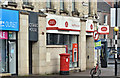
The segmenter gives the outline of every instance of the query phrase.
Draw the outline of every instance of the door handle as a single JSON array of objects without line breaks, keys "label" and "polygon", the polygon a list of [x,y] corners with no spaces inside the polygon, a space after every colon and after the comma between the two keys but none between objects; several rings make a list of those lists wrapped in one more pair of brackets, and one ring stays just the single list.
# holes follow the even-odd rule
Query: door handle
[{"label": "door handle", "polygon": [[12,61],[12,57],[10,53],[9,55],[10,59],[10,63]]}]

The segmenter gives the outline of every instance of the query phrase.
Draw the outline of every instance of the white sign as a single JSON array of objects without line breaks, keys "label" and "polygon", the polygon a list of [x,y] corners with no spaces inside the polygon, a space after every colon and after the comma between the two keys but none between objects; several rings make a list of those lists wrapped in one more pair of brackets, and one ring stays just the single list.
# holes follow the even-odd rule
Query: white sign
[{"label": "white sign", "polygon": [[86,23],[86,32],[94,32],[94,25],[92,20],[87,20]]},{"label": "white sign", "polygon": [[47,29],[48,30],[60,30],[73,31],[80,31],[80,18],[72,17],[62,16],[50,14],[47,14],[47,18],[46,16],[47,20],[47,27],[46,25]]},{"label": "white sign", "polygon": [[98,28],[98,32],[101,34],[109,34],[109,25],[99,25]]},{"label": "white sign", "polygon": [[110,12],[111,18],[111,27],[115,27],[115,19],[116,11],[115,13],[116,9],[115,8],[111,8]]}]

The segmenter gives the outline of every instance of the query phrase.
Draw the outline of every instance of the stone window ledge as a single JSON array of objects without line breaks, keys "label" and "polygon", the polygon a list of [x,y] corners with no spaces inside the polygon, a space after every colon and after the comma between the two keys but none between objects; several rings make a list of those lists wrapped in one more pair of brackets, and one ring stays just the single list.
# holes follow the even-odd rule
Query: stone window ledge
[{"label": "stone window ledge", "polygon": [[48,45],[45,47],[50,48],[66,48],[66,46],[64,45]]},{"label": "stone window ledge", "polygon": [[22,7],[24,10],[25,8],[33,10],[34,8],[34,6],[33,5],[29,5],[23,4]]},{"label": "stone window ledge", "polygon": [[8,2],[8,5],[2,5],[2,7],[6,6],[4,7],[11,6],[16,8],[17,7],[17,3],[15,2]]},{"label": "stone window ledge", "polygon": [[60,10],[60,14],[65,13],[65,14],[69,14],[70,13],[66,10]]},{"label": "stone window ledge", "polygon": [[56,13],[56,9],[48,8],[46,10],[47,13],[50,12]]}]

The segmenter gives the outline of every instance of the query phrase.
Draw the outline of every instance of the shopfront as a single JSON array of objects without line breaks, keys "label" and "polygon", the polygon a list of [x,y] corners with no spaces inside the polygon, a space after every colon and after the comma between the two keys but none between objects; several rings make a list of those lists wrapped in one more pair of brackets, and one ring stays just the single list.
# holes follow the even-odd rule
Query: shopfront
[{"label": "shopfront", "polygon": [[6,73],[17,74],[17,69],[18,71],[17,66],[17,60],[18,62],[17,53],[18,55],[17,51],[17,47],[18,49],[17,44],[17,34],[19,30],[19,11],[13,10],[4,9],[0,9],[0,16],[1,14],[0,19],[0,66],[1,70],[0,68],[0,73]]},{"label": "shopfront", "polygon": [[69,53],[70,55],[70,68],[78,67],[78,61],[79,55],[77,54],[79,54],[78,50],[79,52],[78,47],[78,41],[80,40],[78,40],[80,32],[80,19],[75,17],[59,16],[60,15],[47,14],[47,27],[46,25],[47,33],[47,45],[66,45],[66,53]]}]

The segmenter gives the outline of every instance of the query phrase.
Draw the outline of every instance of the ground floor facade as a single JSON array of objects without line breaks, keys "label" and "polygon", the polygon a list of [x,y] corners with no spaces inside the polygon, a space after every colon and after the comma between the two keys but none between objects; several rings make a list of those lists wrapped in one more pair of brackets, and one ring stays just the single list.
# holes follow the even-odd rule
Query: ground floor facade
[{"label": "ground floor facade", "polygon": [[[60,55],[58,54],[65,53],[69,53],[70,55],[70,60],[69,69],[72,70],[76,70],[83,71],[90,68],[93,68],[96,62],[94,45],[93,32],[96,28],[97,24],[98,23],[91,18],[89,19],[76,18],[76,17],[63,16],[51,14],[43,14],[34,12],[22,11],[16,11],[19,12],[17,19],[18,17],[19,19],[18,26],[18,30],[5,30],[1,29],[0,34],[0,42],[3,44],[0,44],[1,57],[0,60],[2,70],[1,68],[1,73],[5,72],[6,73],[21,75],[38,74],[44,74],[59,73],[60,69]],[[31,19],[34,17],[34,20]],[[8,9],[5,10],[8,11]],[[11,22],[11,20],[8,21]],[[9,10],[12,11],[14,10]]]}]

